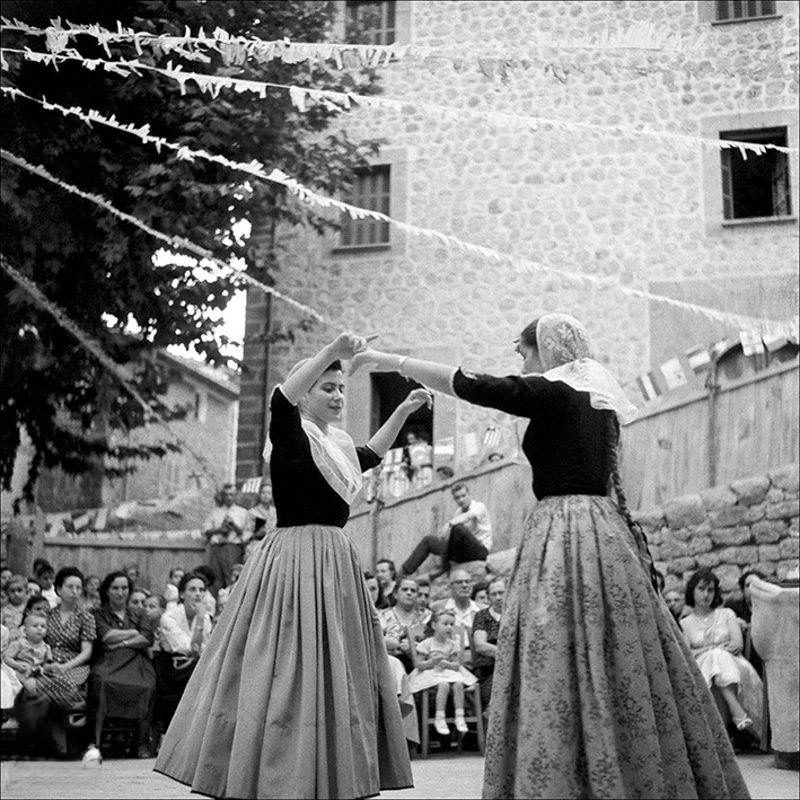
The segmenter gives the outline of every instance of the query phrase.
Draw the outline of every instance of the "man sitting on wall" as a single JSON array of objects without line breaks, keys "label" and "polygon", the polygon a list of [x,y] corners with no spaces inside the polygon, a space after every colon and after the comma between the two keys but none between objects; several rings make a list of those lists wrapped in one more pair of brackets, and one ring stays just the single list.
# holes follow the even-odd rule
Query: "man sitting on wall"
[{"label": "man sitting on wall", "polygon": [[485,561],[492,545],[492,528],[488,510],[484,504],[471,498],[468,488],[464,483],[457,483],[452,487],[451,492],[460,512],[446,523],[440,536],[432,535],[424,536],[401,568],[401,575],[412,575],[431,553],[442,557],[442,567],[439,572],[430,576],[432,578],[448,570],[451,562],[458,564],[473,561]]}]

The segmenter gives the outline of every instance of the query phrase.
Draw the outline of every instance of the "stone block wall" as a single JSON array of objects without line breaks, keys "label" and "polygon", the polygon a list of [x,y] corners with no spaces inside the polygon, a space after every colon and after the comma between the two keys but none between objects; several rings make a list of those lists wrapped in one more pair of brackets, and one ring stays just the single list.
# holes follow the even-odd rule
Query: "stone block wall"
[{"label": "stone block wall", "polygon": [[737,589],[737,580],[745,569],[756,567],[770,577],[784,579],[789,572],[797,569],[800,552],[800,472],[797,463],[771,471],[767,474],[739,479],[727,484],[674,498],[660,508],[636,515],[647,535],[656,566],[667,578],[667,583],[684,583],[695,570],[702,567],[712,567],[720,579],[722,592],[728,593]]}]

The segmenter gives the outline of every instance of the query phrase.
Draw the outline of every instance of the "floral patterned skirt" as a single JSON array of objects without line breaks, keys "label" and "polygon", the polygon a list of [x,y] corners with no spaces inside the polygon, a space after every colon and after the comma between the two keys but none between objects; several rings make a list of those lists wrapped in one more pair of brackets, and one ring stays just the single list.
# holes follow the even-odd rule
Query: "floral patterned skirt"
[{"label": "floral patterned skirt", "polygon": [[680,629],[651,584],[632,535],[609,497],[570,495],[545,498],[536,505],[518,551],[504,605],[493,683],[484,782],[484,798],[716,798],[749,797],[716,705]]}]

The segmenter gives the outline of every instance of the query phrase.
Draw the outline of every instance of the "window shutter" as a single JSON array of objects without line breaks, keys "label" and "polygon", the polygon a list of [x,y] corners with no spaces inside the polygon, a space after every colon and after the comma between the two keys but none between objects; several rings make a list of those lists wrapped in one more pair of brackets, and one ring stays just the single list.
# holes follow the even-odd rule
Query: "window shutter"
[{"label": "window shutter", "polygon": [[722,188],[723,206],[723,215],[724,219],[734,219],[734,209],[733,186],[731,162],[732,152],[730,149],[724,149],[720,151],[721,161]]},{"label": "window shutter", "polygon": [[791,214],[790,202],[789,181],[788,156],[784,153],[776,153],[775,163],[773,168],[772,185],[773,215],[778,216],[787,216]]}]

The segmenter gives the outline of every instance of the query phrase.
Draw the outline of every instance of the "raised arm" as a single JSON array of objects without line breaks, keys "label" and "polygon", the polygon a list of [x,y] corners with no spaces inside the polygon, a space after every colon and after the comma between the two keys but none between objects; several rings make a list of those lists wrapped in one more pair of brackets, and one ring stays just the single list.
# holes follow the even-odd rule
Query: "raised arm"
[{"label": "raised arm", "polygon": [[341,359],[351,359],[356,354],[366,349],[367,339],[348,333],[342,333],[335,340],[324,347],[314,356],[305,361],[298,369],[285,380],[281,387],[283,394],[293,405],[297,405],[301,397],[306,394],[331,363]]},{"label": "raised arm", "polygon": [[396,439],[408,416],[424,405],[432,406],[432,396],[427,390],[418,388],[411,391],[407,397],[395,410],[380,429],[375,433],[368,443],[369,448],[375,452],[378,456],[383,457]]},{"label": "raised arm", "polygon": [[374,350],[366,350],[355,355],[351,364],[351,371],[370,365],[376,371],[397,372],[404,376],[412,379],[429,388],[455,397],[452,380],[457,368],[436,362],[427,361]]}]

